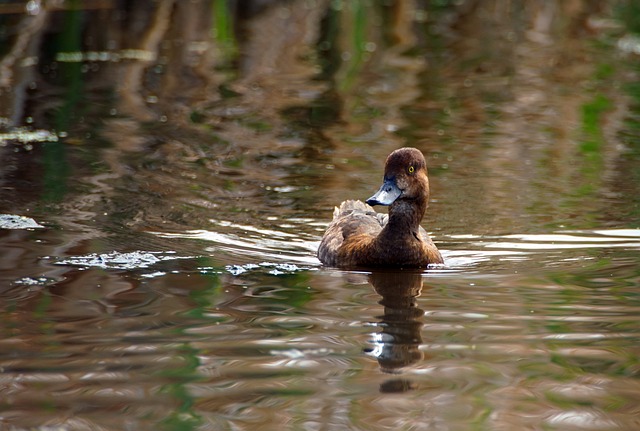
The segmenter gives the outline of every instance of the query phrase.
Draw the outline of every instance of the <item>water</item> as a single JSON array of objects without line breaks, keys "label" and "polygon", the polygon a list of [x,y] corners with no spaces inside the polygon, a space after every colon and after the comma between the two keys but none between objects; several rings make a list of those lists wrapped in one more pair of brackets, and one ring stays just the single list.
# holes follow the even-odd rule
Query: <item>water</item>
[{"label": "water", "polygon": [[[45,6],[0,10],[0,143],[0,430],[210,430],[274,429],[311,430],[639,430],[640,243],[637,63],[632,2],[599,5],[485,2],[427,5],[417,2],[335,2],[247,3],[229,10],[216,3],[166,1],[154,7],[119,9],[107,2],[56,11]],[[348,198],[367,198],[379,187],[385,155],[404,144],[421,148],[429,166],[432,199],[424,224],[440,248],[447,265],[422,271],[348,271],[322,267],[314,254],[335,205]]]}]

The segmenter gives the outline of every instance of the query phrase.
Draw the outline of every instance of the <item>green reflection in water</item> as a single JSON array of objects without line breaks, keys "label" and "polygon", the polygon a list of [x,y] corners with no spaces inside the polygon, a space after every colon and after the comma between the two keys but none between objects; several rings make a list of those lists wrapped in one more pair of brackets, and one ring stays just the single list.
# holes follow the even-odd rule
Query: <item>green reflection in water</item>
[{"label": "green reflection in water", "polygon": [[325,33],[325,38],[319,42],[318,46],[321,51],[325,51],[326,60],[323,64],[323,75],[335,78],[337,90],[341,93],[347,92],[353,88],[364,66],[367,53],[367,32],[372,25],[372,6],[368,0],[358,0],[351,2],[335,2],[328,11],[324,21]]},{"label": "green reflection in water", "polygon": [[[222,284],[219,275],[215,272],[206,272],[201,273],[200,277],[206,280],[207,288],[191,290],[188,297],[196,304],[187,314],[189,317],[204,318],[210,308],[214,306],[216,299],[220,293],[222,288]],[[211,267],[212,262],[210,258],[207,257],[197,258],[198,267]],[[210,316],[207,316],[208,321],[212,319]]]},{"label": "green reflection in water", "polygon": [[54,352],[54,354],[59,353],[61,346],[59,339],[55,336],[57,331],[57,327],[54,320],[49,315],[49,314],[53,300],[51,293],[45,290],[40,297],[33,312],[34,321],[39,323],[38,327],[39,335],[42,336],[43,346],[43,352]]},{"label": "green reflection in water", "polygon": [[66,150],[63,143],[59,142],[52,142],[43,145],[43,153],[44,189],[42,199],[45,202],[61,202],[68,190],[67,186],[67,182],[70,172],[70,168],[66,156]]},{"label": "green reflection in water", "polygon": [[629,31],[640,34],[640,3],[636,0],[629,0],[625,2],[620,2],[617,6],[617,15],[620,20],[624,22],[625,26]]},{"label": "green reflection in water", "polygon": [[579,150],[582,157],[582,163],[581,172],[583,179],[580,186],[577,191],[579,196],[585,196],[594,194],[598,191],[601,180],[602,169],[604,164],[603,160],[605,143],[601,124],[603,115],[611,108],[611,103],[609,99],[602,94],[596,94],[592,100],[582,106],[582,130],[584,137],[579,146]]},{"label": "green reflection in water", "polygon": [[[198,356],[204,353],[186,343],[177,348],[175,355],[181,358],[184,364],[180,367],[161,372],[158,377],[172,382],[162,386],[162,392],[169,395],[180,403],[178,407],[167,416],[161,423],[163,429],[170,430],[190,430],[195,429],[202,425],[203,419],[195,411],[195,399],[188,389],[189,383],[201,380],[198,369],[201,364]],[[196,305],[185,316],[210,321],[216,320],[207,314],[215,304],[222,287],[222,283],[217,272],[209,272],[199,275],[207,281],[205,289],[190,290],[189,297]],[[208,258],[201,258],[197,260],[199,266],[209,266],[212,260]],[[177,327],[179,334],[184,336],[184,330],[189,327]]]},{"label": "green reflection in water", "polygon": [[[65,98],[64,103],[60,109],[56,112],[56,126],[59,131],[68,131],[76,109],[80,100],[83,86],[82,73],[83,62],[59,62],[58,69],[65,88]],[[55,47],[58,53],[63,52],[80,52],[82,49],[82,12],[79,8],[78,0],[69,2],[69,10],[65,11],[63,29],[57,38]]]},{"label": "green reflection in water", "polygon": [[229,9],[228,2],[226,1],[213,1],[213,38],[219,45],[222,50],[225,57],[229,60],[237,54],[237,44],[235,38],[233,26],[233,16]]},{"label": "green reflection in water", "polygon": [[350,88],[354,85],[355,79],[363,67],[366,41],[366,30],[369,25],[369,17],[365,9],[365,4],[361,1],[354,1],[351,5],[353,12],[351,19],[353,20],[350,51],[352,55],[351,60],[347,63],[346,72],[343,79],[339,84],[340,90],[346,90]]},{"label": "green reflection in water", "polygon": [[[61,80],[64,81],[65,95],[65,99],[61,109],[56,114],[56,125],[59,131],[65,131],[69,129],[73,113],[80,99],[82,91],[82,62],[65,62],[58,64]],[[82,12],[77,6],[77,1],[73,1],[70,8],[64,14],[64,24],[63,29],[57,40],[57,46],[58,52],[79,52],[82,48]]]},{"label": "green reflection in water", "polygon": [[[629,107],[630,112],[625,119],[624,128],[620,133],[620,138],[627,150],[623,157],[622,168],[625,172],[624,178],[624,182],[631,187],[630,193],[626,193],[626,198],[630,201],[628,206],[629,212],[626,217],[635,221],[636,226],[640,226],[640,169],[637,168],[640,160],[640,82],[633,82],[625,86],[625,92],[631,98],[632,102]],[[636,75],[640,74],[640,66],[635,65],[634,72]]]},{"label": "green reflection in water", "polygon": [[[59,202],[63,200],[68,190],[67,181],[70,174],[70,169],[64,144],[60,141],[45,144],[43,150],[44,190],[43,201],[48,202]],[[63,105],[55,113],[55,126],[58,131],[68,131],[72,123],[76,109],[80,100],[83,86],[82,75],[82,62],[59,62],[58,67],[60,78],[64,85],[65,92]],[[80,52],[82,44],[82,16],[78,1],[69,1],[69,8],[64,14],[64,23],[62,31],[55,40],[53,48],[56,52]]]},{"label": "green reflection in water", "polygon": [[603,145],[603,137],[600,123],[602,115],[611,108],[611,103],[608,98],[601,94],[598,94],[589,102],[582,107],[582,130],[586,136],[585,140],[581,142],[580,149],[581,153],[586,157],[596,162],[601,161],[600,152]]},{"label": "green reflection in water", "polygon": [[[603,126],[607,116],[613,108],[613,103],[609,94],[610,85],[615,71],[607,56],[602,52],[604,61],[596,66],[590,81],[594,88],[588,100],[580,108],[580,138],[578,142],[575,175],[575,185],[565,204],[568,209],[575,210],[581,210],[583,214],[582,227],[589,226],[595,226],[599,224],[600,209],[597,203],[600,201],[600,195],[606,186],[605,169],[606,153],[611,150],[612,144],[606,140]],[[566,225],[571,222],[565,220],[562,224]]]},{"label": "green reflection in water", "polygon": [[[293,274],[274,276],[278,279],[273,284],[276,288],[272,295],[260,297],[260,301],[265,305],[271,305],[279,307],[285,305],[294,309],[301,309],[313,298],[313,294],[310,288],[310,277],[309,273],[303,272]],[[265,279],[263,285],[265,285],[265,291],[270,291],[273,289],[269,287],[268,279]]]},{"label": "green reflection in water", "polygon": [[162,428],[169,430],[190,430],[195,429],[202,424],[203,420],[194,410],[195,399],[187,387],[190,382],[199,380],[198,369],[200,362],[197,356],[202,353],[187,344],[183,344],[179,349],[178,353],[184,361],[184,365],[177,369],[170,370],[160,373],[160,377],[165,379],[169,378],[176,383],[166,384],[161,391],[168,394],[180,401],[180,405],[165,418],[162,422]]}]

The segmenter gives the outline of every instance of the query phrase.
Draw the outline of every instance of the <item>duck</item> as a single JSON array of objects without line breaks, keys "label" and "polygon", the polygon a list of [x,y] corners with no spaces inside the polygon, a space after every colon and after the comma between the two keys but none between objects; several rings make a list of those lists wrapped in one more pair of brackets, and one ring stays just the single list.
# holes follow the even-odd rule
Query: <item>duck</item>
[{"label": "duck", "polygon": [[[364,202],[357,200],[347,200],[334,208],[333,217],[321,240],[317,253],[318,259],[326,266],[345,268],[367,267],[408,268],[422,268],[432,265],[445,263],[441,254],[425,230],[421,227],[421,222],[427,209],[430,193],[428,175],[425,159],[421,151],[410,146],[394,150],[385,161],[383,183],[377,192]],[[378,205],[389,206],[388,214],[377,213],[372,207]]]}]

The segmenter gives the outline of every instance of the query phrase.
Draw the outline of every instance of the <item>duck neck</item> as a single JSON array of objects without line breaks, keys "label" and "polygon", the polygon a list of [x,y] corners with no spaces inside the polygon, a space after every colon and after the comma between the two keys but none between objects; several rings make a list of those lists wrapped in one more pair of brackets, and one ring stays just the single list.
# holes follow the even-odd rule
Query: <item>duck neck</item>
[{"label": "duck neck", "polygon": [[427,200],[420,198],[409,200],[402,199],[395,202],[389,207],[389,218],[388,223],[384,230],[388,232],[393,232],[394,236],[404,235],[417,237],[421,221],[427,208]]}]

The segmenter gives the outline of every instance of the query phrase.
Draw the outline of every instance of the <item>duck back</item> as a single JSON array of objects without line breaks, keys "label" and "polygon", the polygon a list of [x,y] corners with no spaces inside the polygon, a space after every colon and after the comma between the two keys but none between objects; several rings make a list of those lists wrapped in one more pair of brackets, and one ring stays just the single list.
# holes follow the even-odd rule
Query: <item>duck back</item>
[{"label": "duck back", "polygon": [[338,258],[340,249],[348,238],[358,235],[363,235],[373,238],[377,236],[386,224],[388,219],[387,215],[378,213],[370,206],[358,200],[348,200],[343,202],[340,206],[334,208],[333,219],[323,237],[318,250],[318,257],[320,261],[329,266],[343,266]]}]

